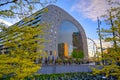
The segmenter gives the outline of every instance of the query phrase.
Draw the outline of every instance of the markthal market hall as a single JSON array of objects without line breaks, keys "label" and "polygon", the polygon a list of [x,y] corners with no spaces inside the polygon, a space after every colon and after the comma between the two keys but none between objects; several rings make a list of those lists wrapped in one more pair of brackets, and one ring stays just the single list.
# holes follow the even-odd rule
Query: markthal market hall
[{"label": "markthal market hall", "polygon": [[[25,22],[21,20],[18,24],[18,26],[26,25],[30,25],[35,26],[42,23],[46,23],[50,25],[48,29],[46,31],[50,33],[46,35],[45,34],[45,39],[48,40],[49,40],[49,42],[45,42],[45,47],[44,51],[48,54],[48,58],[46,59],[55,59],[59,57],[61,58],[65,57],[69,57],[73,51],[73,50],[82,51],[83,51],[84,55],[84,59],[87,59],[88,57],[88,51],[86,35],[84,29],[82,27],[75,19],[62,9],[54,5],[50,5],[45,8],[33,14],[32,17],[34,16],[34,20],[32,20],[26,23],[23,23]],[[2,48],[1,51],[2,53]]]}]

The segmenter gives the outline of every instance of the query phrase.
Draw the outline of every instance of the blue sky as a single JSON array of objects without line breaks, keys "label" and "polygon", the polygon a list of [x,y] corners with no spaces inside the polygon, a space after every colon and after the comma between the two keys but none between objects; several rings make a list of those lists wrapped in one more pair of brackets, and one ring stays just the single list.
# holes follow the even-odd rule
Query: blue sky
[{"label": "blue sky", "polygon": [[[98,39],[98,34],[96,33],[97,25],[97,15],[98,17],[100,16],[104,14],[105,14],[105,10],[109,8],[108,7],[107,4],[105,0],[57,0],[57,2],[53,4],[58,6],[60,7],[70,14],[71,15],[81,24],[84,29],[86,33],[87,37],[94,39]],[[4,20],[13,24],[14,23],[15,23],[20,19],[11,19],[1,18],[0,16],[0,19]],[[102,27],[106,27],[106,26],[103,22],[101,26]],[[120,0],[115,0],[118,1]]]}]

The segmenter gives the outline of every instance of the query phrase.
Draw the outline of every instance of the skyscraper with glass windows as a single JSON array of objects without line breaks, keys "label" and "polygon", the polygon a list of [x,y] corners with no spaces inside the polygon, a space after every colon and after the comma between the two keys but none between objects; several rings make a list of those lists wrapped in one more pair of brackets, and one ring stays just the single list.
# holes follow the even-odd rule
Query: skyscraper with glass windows
[{"label": "skyscraper with glass windows", "polygon": [[73,40],[73,49],[77,51],[83,51],[83,46],[81,45],[83,45],[80,33],[78,32],[73,32],[73,36],[72,34]]}]

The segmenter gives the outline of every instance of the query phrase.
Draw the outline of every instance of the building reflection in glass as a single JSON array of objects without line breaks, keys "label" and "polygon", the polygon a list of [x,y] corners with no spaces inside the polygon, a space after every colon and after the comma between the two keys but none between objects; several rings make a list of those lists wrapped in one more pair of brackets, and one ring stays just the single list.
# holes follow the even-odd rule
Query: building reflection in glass
[{"label": "building reflection in glass", "polygon": [[71,54],[73,50],[74,49],[78,50],[81,49],[81,45],[80,47],[81,42],[80,38],[81,38],[80,34],[77,28],[72,22],[68,21],[64,21],[59,27],[58,34],[58,53],[60,57],[65,56],[66,57],[70,55],[71,55]]}]

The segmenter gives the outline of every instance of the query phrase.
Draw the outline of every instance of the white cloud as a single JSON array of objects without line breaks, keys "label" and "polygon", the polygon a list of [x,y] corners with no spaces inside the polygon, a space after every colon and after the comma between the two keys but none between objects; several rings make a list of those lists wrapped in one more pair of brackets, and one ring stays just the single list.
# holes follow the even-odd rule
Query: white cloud
[{"label": "white cloud", "polygon": [[7,26],[11,26],[13,24],[2,19],[0,19],[0,23],[3,23],[7,25]]},{"label": "white cloud", "polygon": [[[102,40],[102,47],[105,48],[112,47],[112,43],[110,42],[106,42]],[[100,46],[100,40],[94,40],[94,41],[99,49]]]},{"label": "white cloud", "polygon": [[[81,1],[77,2],[72,6],[71,11],[76,11],[80,13],[82,13],[82,14],[84,17],[92,19],[94,21],[98,20],[97,19],[97,15],[99,17],[104,14],[106,13],[106,11],[109,7],[107,4],[106,0],[79,0]],[[115,0],[115,1],[119,1],[120,2],[119,0]]]}]

